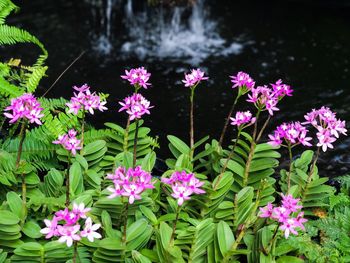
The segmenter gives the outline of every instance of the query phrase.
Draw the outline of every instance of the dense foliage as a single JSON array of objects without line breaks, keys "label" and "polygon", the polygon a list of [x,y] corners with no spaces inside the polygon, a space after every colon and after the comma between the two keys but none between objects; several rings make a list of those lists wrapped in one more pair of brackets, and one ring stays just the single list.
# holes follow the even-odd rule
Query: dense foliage
[{"label": "dense foliage", "polygon": [[[143,67],[126,71],[122,77],[135,91],[121,102],[120,113],[128,116],[125,128],[115,123],[105,123],[105,129],[96,129],[85,122],[85,115],[107,110],[106,103],[107,94],[95,94],[88,85],[73,88],[72,100],[40,98],[33,96],[46,71],[45,61],[48,54],[41,42],[25,30],[4,24],[6,17],[17,8],[10,0],[0,0],[0,44],[32,43],[39,47],[41,52],[33,66],[25,66],[18,58],[0,63],[0,135],[0,262],[263,262],[350,262],[349,244],[350,216],[350,179],[346,176],[338,179],[342,187],[339,193],[327,184],[328,178],[318,176],[317,159],[321,151],[327,151],[341,134],[346,134],[345,123],[336,118],[334,113],[324,107],[307,114],[305,123],[282,124],[271,136],[269,143],[261,142],[266,127],[277,110],[278,103],[293,93],[292,89],[280,80],[268,87],[258,86],[248,74],[241,72],[232,77],[233,88],[238,91],[220,140],[212,139],[208,136],[196,141],[194,127],[195,89],[208,78],[199,68],[185,75],[184,84],[190,91],[190,144],[172,135],[168,135],[170,156],[166,161],[167,171],[159,177],[153,175],[153,169],[157,161],[156,151],[159,146],[156,138],[152,138],[150,129],[144,126],[144,120],[155,108],[139,93],[150,87],[150,74]],[[305,124],[317,128],[317,152],[307,150],[295,158],[292,150],[296,146],[310,147],[313,140]],[[231,118],[237,101],[246,96],[256,112],[238,112]],[[288,169],[279,169],[280,147],[287,147],[290,160]],[[234,127],[238,134],[227,148],[222,142],[227,129]],[[233,126],[229,126],[230,118]]]}]

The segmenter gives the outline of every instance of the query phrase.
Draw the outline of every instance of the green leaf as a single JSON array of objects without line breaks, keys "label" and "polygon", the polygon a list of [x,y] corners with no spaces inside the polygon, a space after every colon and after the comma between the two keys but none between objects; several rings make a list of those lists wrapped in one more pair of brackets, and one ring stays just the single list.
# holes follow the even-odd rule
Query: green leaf
[{"label": "green leaf", "polygon": [[7,210],[0,210],[0,224],[5,225],[14,225],[18,223],[19,223],[20,219],[17,215]]},{"label": "green leaf", "polygon": [[162,247],[165,249],[168,248],[171,239],[172,229],[169,225],[164,222],[161,222],[160,225],[159,232],[161,240]]},{"label": "green leaf", "polygon": [[9,205],[11,211],[15,214],[21,219],[24,219],[24,215],[25,215],[22,204],[22,200],[18,195],[17,193],[13,192],[8,192],[6,196],[8,205]]},{"label": "green leaf", "polygon": [[226,222],[222,221],[220,221],[217,226],[217,239],[219,246],[220,251],[223,256],[230,250],[235,240],[234,236],[229,226]]},{"label": "green leaf", "polygon": [[70,185],[70,190],[71,194],[76,195],[77,195],[83,192],[84,190],[83,182],[83,178],[80,164],[78,162],[74,162],[70,168],[69,173],[70,179],[69,177]]},{"label": "green leaf", "polygon": [[283,256],[279,258],[278,258],[276,262],[277,263],[301,263],[306,262],[303,259],[292,256]]},{"label": "green leaf", "polygon": [[85,156],[93,154],[103,149],[106,145],[106,141],[102,140],[98,140],[93,142],[92,142],[85,146],[82,152],[82,155]]},{"label": "green leaf", "polygon": [[158,222],[156,215],[153,213],[151,209],[145,206],[140,206],[139,208],[146,218],[150,220],[150,222],[154,225],[156,225]]},{"label": "green leaf", "polygon": [[174,136],[170,135],[167,136],[167,137],[171,144],[178,150],[182,153],[184,154],[188,154],[190,153],[190,149],[187,145],[186,143],[185,143],[180,139]]},{"label": "green leaf", "polygon": [[32,221],[29,221],[25,223],[22,230],[25,235],[31,238],[39,238],[43,235],[40,232],[41,228],[36,222]]}]

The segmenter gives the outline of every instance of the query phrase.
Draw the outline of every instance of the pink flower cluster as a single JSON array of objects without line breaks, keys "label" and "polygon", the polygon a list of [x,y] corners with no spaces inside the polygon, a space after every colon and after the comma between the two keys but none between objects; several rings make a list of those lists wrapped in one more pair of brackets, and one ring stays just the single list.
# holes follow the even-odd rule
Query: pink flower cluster
[{"label": "pink flower cluster", "polygon": [[124,196],[128,197],[129,204],[133,204],[135,200],[140,200],[142,192],[146,190],[146,189],[150,189],[154,188],[152,180],[152,176],[147,172],[143,170],[140,166],[134,168],[130,168],[127,170],[123,167],[118,167],[113,174],[107,174],[106,178],[113,181],[115,187],[109,187],[106,189],[112,193],[108,198],[114,198],[118,196]]},{"label": "pink flower cluster", "polygon": [[237,112],[235,116],[235,118],[230,118],[232,122],[231,121],[231,125],[242,126],[240,125],[246,124],[250,125],[255,123],[256,119],[255,117],[252,117],[252,115],[250,111],[247,111],[243,112]]},{"label": "pink flower cluster", "polygon": [[275,84],[271,84],[271,89],[267,85],[255,87],[250,90],[251,94],[248,94],[248,98],[247,101],[255,104],[256,107],[262,110],[267,110],[272,117],[274,111],[278,111],[277,105],[280,100],[285,96],[292,96],[293,91],[290,86],[282,83],[282,80],[278,80]]},{"label": "pink flower cluster", "polygon": [[68,113],[72,113],[76,115],[77,115],[80,110],[81,109],[82,109],[91,113],[92,114],[94,114],[94,110],[98,109],[98,110],[102,112],[107,109],[104,105],[108,102],[104,101],[101,101],[101,99],[95,92],[91,93],[90,88],[87,84],[82,85],[84,86],[78,87],[74,86],[73,89],[79,92],[78,93],[78,94],[74,92],[74,97],[71,98],[70,102],[65,104],[69,107]]},{"label": "pink flower cluster", "polygon": [[205,183],[198,180],[192,172],[188,174],[184,171],[180,172],[174,172],[171,176],[170,178],[162,178],[161,181],[166,184],[172,187],[173,194],[172,192],[171,196],[178,200],[178,205],[181,206],[184,202],[185,200],[189,200],[191,195],[194,194],[201,194],[205,193],[205,191],[199,188]]},{"label": "pink flower cluster", "polygon": [[146,69],[144,67],[140,67],[138,68],[132,69],[129,71],[125,70],[125,75],[121,75],[121,79],[125,79],[130,82],[130,84],[136,87],[137,88],[142,87],[146,89],[148,89],[146,88],[152,84],[148,83],[151,73],[148,73]]},{"label": "pink flower cluster", "polygon": [[76,138],[77,133],[74,129],[70,129],[67,134],[61,135],[58,138],[58,140],[53,141],[53,144],[61,144],[66,150],[71,151],[72,155],[76,155],[76,151],[81,149],[81,142],[80,140]]},{"label": "pink flower cluster", "polygon": [[[269,218],[277,222],[281,225],[279,226],[280,230],[284,231],[285,238],[288,238],[290,234],[298,235],[298,232],[295,230],[298,228],[305,230],[304,225],[303,225],[308,219],[303,218],[304,212],[300,212],[300,210],[303,207],[297,203],[301,200],[300,199],[296,199],[291,196],[293,195],[286,195],[286,196],[282,194],[282,202],[281,206],[275,207],[270,203],[266,206],[260,209],[261,215],[260,213],[259,217],[264,218]],[[294,213],[297,213],[296,217],[293,216]]]},{"label": "pink flower cluster", "polygon": [[5,112],[4,115],[8,118],[10,119],[9,123],[13,123],[20,119],[24,119],[29,121],[31,123],[35,123],[39,125],[43,123],[39,120],[45,115],[42,112],[43,108],[41,108],[40,104],[37,100],[32,94],[26,93],[18,97],[11,100],[11,105],[5,108],[5,111],[12,111],[12,113]]},{"label": "pink flower cluster", "polygon": [[250,90],[255,87],[255,82],[250,76],[250,75],[244,72],[240,71],[236,76],[230,76],[231,80],[231,81],[233,84],[232,88],[234,88],[239,87],[237,88],[245,87],[247,91],[248,90]]},{"label": "pink flower cluster", "polygon": [[287,145],[292,146],[299,144],[301,144],[305,146],[312,146],[309,141],[313,139],[311,137],[307,137],[308,130],[299,122],[292,122],[290,123],[284,123],[277,127],[273,134],[269,136],[269,140],[270,138],[269,144],[276,146],[283,145],[283,141],[285,141]]},{"label": "pink flower cluster", "polygon": [[339,136],[339,134],[347,135],[347,131],[345,121],[336,118],[336,113],[331,111],[328,107],[323,107],[317,110],[314,109],[310,112],[305,115],[306,122],[303,124],[310,124],[316,128],[318,132],[317,133],[318,142],[317,146],[322,148],[324,152],[329,148],[333,148],[332,142],[333,144]]},{"label": "pink flower cluster", "polygon": [[86,213],[90,211],[90,208],[85,208],[84,204],[82,203],[78,205],[74,203],[71,212],[67,207],[63,210],[57,211],[51,220],[47,219],[44,220],[46,227],[40,230],[40,232],[45,235],[46,240],[52,237],[59,237],[58,242],[65,243],[69,247],[71,247],[74,241],[78,241],[85,237],[91,242],[93,242],[95,238],[98,239],[102,237],[96,230],[100,229],[101,224],[93,224],[91,218],[87,217]]},{"label": "pink flower cluster", "polygon": [[130,120],[136,119],[140,119],[144,114],[150,114],[149,108],[150,110],[154,106],[150,106],[150,102],[144,98],[141,94],[137,93],[135,93],[131,96],[125,98],[123,102],[119,102],[119,104],[123,107],[118,111],[120,112],[125,110],[130,117]]},{"label": "pink flower cluster", "polygon": [[191,88],[197,85],[203,80],[207,80],[209,78],[204,76],[205,73],[199,69],[192,69],[190,73],[186,74],[185,75],[185,79],[181,81],[185,84],[185,87],[191,87]]}]

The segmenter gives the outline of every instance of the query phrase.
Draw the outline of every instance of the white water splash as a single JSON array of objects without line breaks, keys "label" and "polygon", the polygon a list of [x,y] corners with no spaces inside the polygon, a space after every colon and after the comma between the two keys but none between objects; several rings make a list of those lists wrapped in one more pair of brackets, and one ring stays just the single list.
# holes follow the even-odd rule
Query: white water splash
[{"label": "white water splash", "polygon": [[[243,44],[237,42],[229,43],[219,35],[217,27],[217,23],[209,18],[206,12],[205,0],[197,0],[195,4],[191,7],[176,7],[168,9],[161,7],[157,8],[144,5],[138,0],[95,0],[100,2],[101,21],[100,22],[102,30],[94,39],[94,50],[101,54],[106,55],[110,54],[113,50],[123,57],[135,56],[142,60],[151,60],[155,58],[166,59],[177,61],[182,61],[195,65],[199,64],[210,56],[227,56],[233,54],[239,54],[243,48]],[[112,18],[114,7],[121,8],[120,12],[124,14],[123,22],[126,30],[126,32],[122,35],[113,28],[113,23],[117,22]]]},{"label": "white water splash", "polygon": [[[177,7],[173,8],[170,14],[161,8],[156,12],[151,12],[155,10],[146,10],[136,13],[133,10],[133,0],[128,0],[126,6],[125,11],[126,17],[125,21],[128,30],[129,38],[121,47],[121,54],[133,54],[137,56],[141,59],[154,58],[166,58],[176,60],[183,60],[194,65],[198,64],[210,56],[226,56],[232,54],[239,54],[244,46],[239,43],[235,43],[227,44],[225,40],[217,32],[217,23],[209,19],[204,8],[204,0],[197,0],[196,4],[192,7],[191,14],[188,16],[186,8],[182,7]],[[172,19],[165,19],[170,16]]]}]

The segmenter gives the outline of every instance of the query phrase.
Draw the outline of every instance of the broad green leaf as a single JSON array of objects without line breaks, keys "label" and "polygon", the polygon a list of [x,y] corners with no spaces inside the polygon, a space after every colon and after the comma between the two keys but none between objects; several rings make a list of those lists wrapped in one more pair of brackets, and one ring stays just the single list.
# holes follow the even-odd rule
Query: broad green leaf
[{"label": "broad green leaf", "polygon": [[31,238],[39,238],[43,235],[40,232],[41,228],[36,222],[32,221],[29,221],[25,223],[22,230],[25,235]]},{"label": "broad green leaf", "polygon": [[24,217],[24,212],[22,204],[22,200],[18,195],[17,193],[13,192],[8,192],[6,196],[8,205],[9,205],[11,211],[15,214],[21,219],[25,218]]},{"label": "broad green leaf", "polygon": [[171,144],[178,150],[182,153],[184,154],[188,154],[190,153],[190,149],[187,145],[187,144],[183,142],[183,141],[176,137],[171,135],[168,135],[167,137]]},{"label": "broad green leaf", "polygon": [[235,240],[234,236],[229,226],[226,222],[222,221],[220,221],[217,226],[217,239],[219,246],[220,251],[223,256],[230,250]]}]

